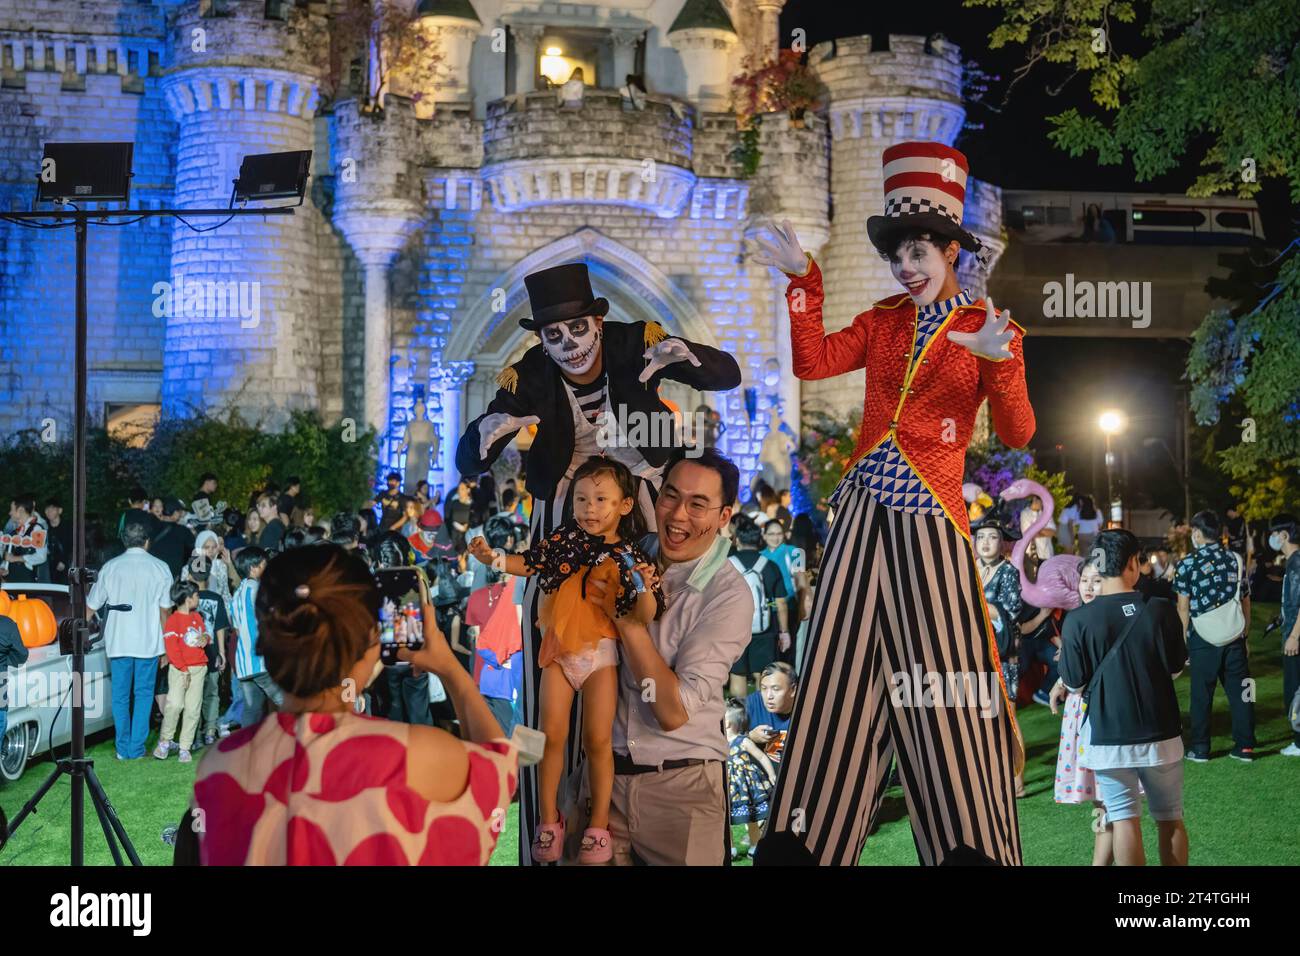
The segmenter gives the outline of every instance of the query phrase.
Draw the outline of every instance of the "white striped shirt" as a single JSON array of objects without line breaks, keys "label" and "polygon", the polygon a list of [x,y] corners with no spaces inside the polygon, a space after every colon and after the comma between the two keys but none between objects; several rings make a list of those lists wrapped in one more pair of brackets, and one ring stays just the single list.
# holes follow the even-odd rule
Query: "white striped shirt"
[{"label": "white striped shirt", "polygon": [[234,674],[237,679],[249,678],[266,671],[265,663],[255,650],[258,633],[255,611],[255,603],[259,582],[251,578],[245,578],[239,585],[231,602],[231,618],[237,633]]}]

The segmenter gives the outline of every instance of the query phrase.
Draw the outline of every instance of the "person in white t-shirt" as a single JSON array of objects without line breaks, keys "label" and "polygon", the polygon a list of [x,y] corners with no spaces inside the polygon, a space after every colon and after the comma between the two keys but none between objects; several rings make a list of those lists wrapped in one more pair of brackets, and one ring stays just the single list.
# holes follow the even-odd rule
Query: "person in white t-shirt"
[{"label": "person in white t-shirt", "polygon": [[127,551],[103,565],[87,598],[87,607],[93,612],[106,605],[130,605],[131,611],[109,611],[104,624],[104,645],[110,666],[116,750],[118,760],[144,758],[159,659],[164,654],[163,625],[171,607],[170,590],[173,579],[168,565],[148,553],[150,526],[146,512],[133,512],[125,518],[120,538]]}]

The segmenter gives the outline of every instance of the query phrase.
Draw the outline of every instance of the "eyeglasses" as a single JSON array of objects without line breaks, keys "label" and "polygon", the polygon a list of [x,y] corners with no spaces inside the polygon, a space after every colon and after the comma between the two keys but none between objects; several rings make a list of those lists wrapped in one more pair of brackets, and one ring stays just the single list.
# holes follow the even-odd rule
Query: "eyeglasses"
[{"label": "eyeglasses", "polygon": [[[686,511],[691,517],[702,518],[707,516],[711,511],[722,509],[725,505],[710,506],[698,499],[688,499],[685,505]],[[664,489],[660,495],[660,499],[670,510],[674,510],[682,500],[681,496],[675,491],[671,489]]]}]

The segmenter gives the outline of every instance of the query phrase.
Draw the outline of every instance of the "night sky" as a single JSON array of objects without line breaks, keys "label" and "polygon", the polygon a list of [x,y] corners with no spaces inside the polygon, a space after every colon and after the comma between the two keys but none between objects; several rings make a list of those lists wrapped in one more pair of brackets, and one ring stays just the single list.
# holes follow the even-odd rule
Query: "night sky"
[{"label": "night sky", "polygon": [[[1006,188],[1089,189],[1183,193],[1196,174],[1191,166],[1149,182],[1137,183],[1130,166],[1098,166],[1091,157],[1072,158],[1049,143],[1047,117],[1075,106],[1085,113],[1098,113],[1088,94],[1086,76],[1075,77],[1057,97],[1045,92],[1068,75],[1064,67],[1042,63],[1004,98],[1014,70],[1024,59],[1024,46],[1013,45],[992,52],[986,42],[1000,15],[995,9],[967,9],[957,2],[917,4],[846,3],[823,0],[789,0],[781,16],[782,45],[788,47],[792,28],[806,29],[809,46],[837,37],[897,33],[924,35],[940,32],[961,48],[963,60],[975,60],[986,72],[1000,76],[985,98],[999,110],[968,103],[968,122],[985,124],[981,130],[964,130],[955,145],[969,156],[973,176]],[[1039,463],[1055,471],[1061,467],[1060,443],[1069,480],[1077,489],[1105,496],[1105,476],[1095,410],[1111,406],[1127,410],[1131,427],[1117,444],[1136,496],[1129,503],[1140,507],[1155,502],[1180,508],[1182,493],[1177,474],[1164,448],[1143,446],[1144,438],[1159,437],[1178,455],[1179,398],[1187,345],[1183,340],[1034,338],[1031,333],[1025,343],[1029,389],[1038,419],[1038,431],[1031,444]],[[1135,25],[1112,38],[1117,46],[1139,54],[1141,40]]]}]

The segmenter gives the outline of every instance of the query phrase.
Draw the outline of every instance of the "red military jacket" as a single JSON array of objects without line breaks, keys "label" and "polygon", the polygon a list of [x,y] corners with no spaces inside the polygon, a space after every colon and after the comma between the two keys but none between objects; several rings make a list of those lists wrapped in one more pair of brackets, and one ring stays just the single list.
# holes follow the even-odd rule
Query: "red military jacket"
[{"label": "red military jacket", "polygon": [[818,380],[866,368],[866,386],[860,436],[849,469],[893,434],[896,446],[960,532],[969,539],[969,521],[961,489],[966,452],[980,404],[987,397],[996,434],[1011,448],[1024,447],[1035,431],[1035,416],[1027,395],[1023,355],[1023,328],[1012,321],[1011,359],[996,361],[981,358],[946,337],[949,331],[978,332],[986,318],[984,301],[954,309],[928,341],[916,362],[912,361],[917,325],[917,307],[906,292],[878,302],[842,330],[826,335],[822,318],[824,296],[821,271],[810,255],[808,273],[792,277],[786,292],[790,317],[794,374],[801,380]]}]

